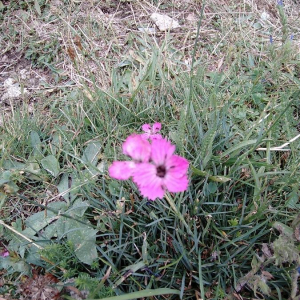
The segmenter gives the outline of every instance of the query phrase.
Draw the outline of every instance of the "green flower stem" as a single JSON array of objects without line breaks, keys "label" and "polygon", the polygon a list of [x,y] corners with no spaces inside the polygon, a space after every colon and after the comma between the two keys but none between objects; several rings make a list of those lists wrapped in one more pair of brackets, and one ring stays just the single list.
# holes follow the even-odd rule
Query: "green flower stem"
[{"label": "green flower stem", "polygon": [[186,222],[183,216],[179,210],[178,209],[173,200],[169,195],[168,193],[165,197],[169,204],[172,209],[176,215],[183,224],[187,230],[190,235],[193,236],[194,236],[192,231],[191,230],[189,226]]}]

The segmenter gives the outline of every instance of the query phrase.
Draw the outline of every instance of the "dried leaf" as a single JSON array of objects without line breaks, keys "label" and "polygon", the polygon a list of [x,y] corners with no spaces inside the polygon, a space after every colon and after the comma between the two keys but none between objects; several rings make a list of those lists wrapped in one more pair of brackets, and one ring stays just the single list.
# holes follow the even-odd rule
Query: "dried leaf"
[{"label": "dried leaf", "polygon": [[300,241],[300,224],[298,224],[295,229],[294,232],[295,237],[297,241]]},{"label": "dried leaf", "polygon": [[67,53],[68,55],[71,59],[72,60],[74,61],[76,57],[76,53],[74,49],[72,47],[68,47],[67,49]]},{"label": "dried leaf", "polygon": [[268,245],[269,244],[263,243],[262,246],[262,251],[267,258],[273,257],[272,256],[272,254],[270,249]]},{"label": "dried leaf", "polygon": [[272,274],[266,271],[262,271],[262,275],[268,280],[273,279],[274,278]]},{"label": "dried leaf", "polygon": [[81,51],[83,48],[81,42],[81,40],[80,36],[76,35],[74,38],[74,43]]}]

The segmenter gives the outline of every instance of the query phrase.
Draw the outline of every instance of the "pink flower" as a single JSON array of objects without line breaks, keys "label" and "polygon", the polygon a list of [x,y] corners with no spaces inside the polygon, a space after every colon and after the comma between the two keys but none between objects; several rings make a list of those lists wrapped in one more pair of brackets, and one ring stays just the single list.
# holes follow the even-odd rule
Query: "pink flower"
[{"label": "pink flower", "polygon": [[161,123],[160,123],[157,122],[152,125],[152,129],[150,124],[145,124],[142,126],[142,130],[146,133],[142,134],[142,136],[144,139],[148,139],[150,138],[151,140],[156,139],[162,139],[162,136],[156,132],[159,132],[161,129]]},{"label": "pink flower", "polygon": [[134,171],[135,171],[136,165],[136,163],[132,161],[114,161],[112,165],[109,168],[109,175],[114,178],[120,180],[127,180],[132,176]]},{"label": "pink flower", "polygon": [[187,172],[189,164],[185,158],[173,154],[175,150],[175,146],[165,139],[162,138],[158,139],[153,138],[151,144],[141,135],[130,135],[123,144],[123,153],[131,157],[134,161],[115,161],[109,168],[109,173],[111,177],[121,180],[126,180],[132,177],[134,182],[136,183],[142,195],[149,198],[150,200],[154,200],[157,198],[163,198],[165,191],[168,190],[171,192],[178,192],[185,191],[188,186],[188,181]]},{"label": "pink flower", "polygon": [[7,250],[3,250],[0,254],[1,257],[8,257],[9,256],[9,252]]},{"label": "pink flower", "polygon": [[144,162],[149,161],[151,149],[149,142],[142,137],[141,135],[137,135],[133,134],[135,135],[130,135],[125,141],[123,144],[123,153],[128,156],[130,156],[133,160],[138,161]]},{"label": "pink flower", "polygon": [[163,198],[165,191],[168,190],[171,192],[178,192],[185,191],[188,186],[188,181],[187,172],[189,164],[185,158],[173,154],[175,150],[175,146],[165,139],[161,139],[159,140],[153,140],[151,146],[151,156],[149,162],[141,163],[137,165],[133,174],[133,180],[137,185],[142,195],[149,198],[150,200],[154,200],[157,198]]},{"label": "pink flower", "polygon": [[114,161],[112,165],[109,168],[109,173],[111,177],[121,180],[127,180],[132,176],[136,166],[136,162],[148,162],[150,157],[151,147],[148,141],[144,139],[141,135],[132,135],[127,138],[123,144],[123,153],[126,155],[131,157],[134,161]]}]

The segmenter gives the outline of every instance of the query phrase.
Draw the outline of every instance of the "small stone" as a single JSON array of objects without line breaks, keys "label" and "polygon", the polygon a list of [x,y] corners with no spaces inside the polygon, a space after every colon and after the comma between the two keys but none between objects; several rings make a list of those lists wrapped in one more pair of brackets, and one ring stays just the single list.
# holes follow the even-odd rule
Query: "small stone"
[{"label": "small stone", "polygon": [[261,15],[261,20],[265,21],[269,19],[270,16],[267,12],[263,12]]},{"label": "small stone", "polygon": [[21,71],[20,69],[20,75],[21,79],[26,79],[27,75],[26,77],[27,70],[26,69],[22,69]]},{"label": "small stone", "polygon": [[6,90],[2,97],[2,100],[6,100],[6,99],[19,97],[21,94],[25,94],[29,91],[25,88],[24,87],[23,91],[18,83],[14,83],[14,81],[12,78],[8,78],[4,81],[3,85]]},{"label": "small stone", "polygon": [[148,27],[144,28],[142,27],[137,29],[139,30],[139,31],[143,33],[151,34],[155,34],[156,30],[155,32],[155,28]]},{"label": "small stone", "polygon": [[159,14],[157,13],[153,13],[150,17],[152,21],[154,21],[160,31],[164,31],[177,28],[180,27],[179,22],[175,20],[166,15]]}]

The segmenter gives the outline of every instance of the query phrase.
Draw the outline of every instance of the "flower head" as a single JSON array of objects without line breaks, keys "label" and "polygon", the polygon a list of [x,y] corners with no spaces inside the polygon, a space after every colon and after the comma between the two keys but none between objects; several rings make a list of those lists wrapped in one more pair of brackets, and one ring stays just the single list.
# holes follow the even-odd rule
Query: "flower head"
[{"label": "flower head", "polygon": [[[167,140],[161,137],[157,139],[155,138],[151,139],[151,143],[142,135],[130,135],[123,144],[123,153],[131,157],[134,161],[115,161],[109,168],[109,173],[111,177],[121,180],[126,180],[131,177],[138,187],[142,195],[149,198],[150,200],[154,200],[157,198],[163,198],[165,191],[168,190],[171,192],[178,192],[185,191],[188,186],[188,181],[187,172],[189,164],[186,159],[177,155],[174,155],[175,147]],[[152,127],[152,133],[155,131]]]},{"label": "flower head", "polygon": [[175,146],[165,139],[161,139],[159,140],[153,140],[151,146],[151,154],[150,161],[145,163],[141,163],[137,165],[135,170],[133,173],[133,180],[137,185],[142,195],[149,198],[150,200],[154,200],[157,198],[163,198],[165,191],[168,190],[171,192],[178,192],[185,191],[188,186],[188,181],[187,172],[189,164],[185,158],[173,154],[175,150]]},{"label": "flower head", "polygon": [[0,257],[8,257],[9,256],[9,252],[5,249],[4,250],[0,252]]},{"label": "flower head", "polygon": [[148,141],[144,139],[141,135],[130,135],[123,144],[123,153],[133,159],[133,161],[114,161],[112,165],[109,168],[109,173],[111,177],[121,180],[127,180],[132,176],[136,166],[136,162],[148,162],[150,158],[151,147]]},{"label": "flower head", "polygon": [[133,134],[135,135],[130,135],[125,141],[123,144],[123,153],[128,156],[132,158],[133,160],[138,161],[144,162],[149,161],[151,148],[149,142],[142,137],[141,135],[137,135]]},{"label": "flower head", "polygon": [[148,139],[152,140],[156,139],[160,139],[163,137],[158,133],[161,129],[161,123],[155,122],[152,126],[152,128],[150,124],[144,124],[142,127],[142,129],[145,133],[141,135],[144,139]]}]

